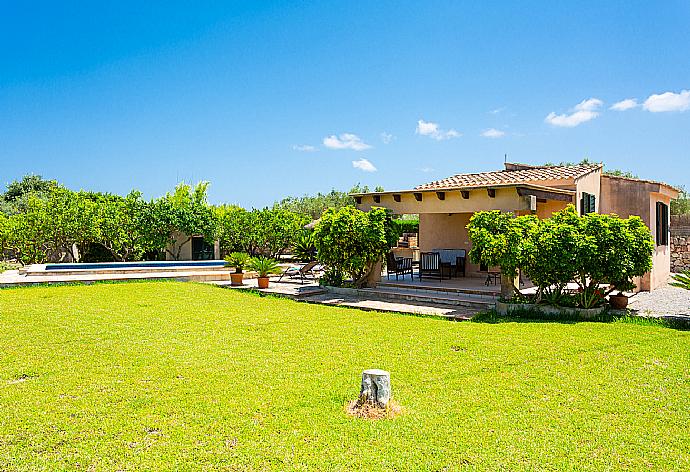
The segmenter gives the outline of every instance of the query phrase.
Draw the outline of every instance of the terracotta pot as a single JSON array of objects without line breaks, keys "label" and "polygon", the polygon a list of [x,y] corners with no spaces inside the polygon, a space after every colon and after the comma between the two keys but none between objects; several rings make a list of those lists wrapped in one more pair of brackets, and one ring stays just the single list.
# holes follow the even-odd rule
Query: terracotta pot
[{"label": "terracotta pot", "polygon": [[609,301],[612,307],[616,309],[624,309],[627,307],[628,303],[628,297],[625,295],[610,295],[609,297]]},{"label": "terracotta pot", "polygon": [[234,286],[239,286],[243,285],[243,273],[232,273],[230,274],[231,280],[231,285]]},{"label": "terracotta pot", "polygon": [[268,288],[269,284],[269,277],[259,277],[257,278],[258,284],[258,288],[260,289],[264,289]]}]

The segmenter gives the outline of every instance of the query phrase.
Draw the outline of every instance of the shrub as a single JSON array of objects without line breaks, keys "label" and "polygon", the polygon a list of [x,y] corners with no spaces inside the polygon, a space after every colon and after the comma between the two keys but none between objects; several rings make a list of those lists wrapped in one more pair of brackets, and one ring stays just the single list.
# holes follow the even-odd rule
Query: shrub
[{"label": "shrub", "polygon": [[[515,275],[519,268],[538,286],[536,301],[543,300],[561,305],[573,304],[573,298],[564,291],[568,283],[574,281],[578,284],[577,305],[588,309],[603,304],[607,294],[614,290],[626,291],[634,288],[633,278],[644,275],[652,266],[653,241],[649,230],[639,217],[621,218],[614,214],[610,215],[590,214],[578,216],[573,205],[569,206],[563,210],[554,214],[551,218],[539,221],[533,216],[516,217],[499,211],[479,212],[472,217],[468,229],[473,246],[469,256],[473,261],[501,267],[503,274]],[[600,287],[608,283],[609,288],[606,292]]]},{"label": "shrub", "polygon": [[248,254],[241,252],[234,252],[225,257],[225,260],[229,266],[234,267],[236,273],[242,273],[244,268],[250,261],[250,257]]},{"label": "shrub", "polygon": [[311,231],[306,230],[298,235],[293,245],[293,254],[302,262],[310,262],[316,259],[316,253],[317,253],[313,235]]},{"label": "shrub", "polygon": [[669,284],[673,286],[690,290],[690,270],[686,270],[686,271],[673,275],[673,281]]},{"label": "shrub", "polygon": [[274,259],[261,256],[250,258],[247,266],[249,269],[257,272],[259,277],[266,277],[271,274],[275,274],[280,273],[280,268],[278,264]]},{"label": "shrub", "polygon": [[530,238],[538,223],[537,217],[532,215],[516,217],[508,213],[504,213],[499,210],[476,212],[471,218],[467,228],[472,243],[472,247],[469,253],[470,260],[475,263],[483,263],[489,266],[499,266],[502,273],[507,276],[514,293],[517,289],[513,281],[518,274],[518,269],[524,266],[527,253],[525,246],[529,244]]},{"label": "shrub", "polygon": [[340,209],[327,209],[314,229],[314,238],[319,260],[328,266],[335,272],[351,278],[354,286],[359,287],[364,286],[370,273],[383,258],[397,238],[396,233],[384,208],[374,208],[368,212],[364,212],[351,207],[344,207]]}]

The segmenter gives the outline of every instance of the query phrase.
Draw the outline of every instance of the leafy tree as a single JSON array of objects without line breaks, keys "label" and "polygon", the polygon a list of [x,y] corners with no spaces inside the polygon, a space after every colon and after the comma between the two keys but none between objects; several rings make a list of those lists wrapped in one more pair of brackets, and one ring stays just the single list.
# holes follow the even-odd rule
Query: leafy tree
[{"label": "leafy tree", "polygon": [[214,208],[215,216],[218,226],[218,237],[221,251],[226,254],[237,252],[248,251],[251,228],[250,212],[241,207],[234,205],[222,205]]},{"label": "leafy tree", "polygon": [[690,195],[685,189],[681,187],[681,191],[678,198],[671,201],[670,204],[670,213],[673,215],[681,215],[690,214]]},{"label": "leafy tree", "polygon": [[518,275],[518,269],[524,266],[526,255],[525,249],[531,235],[538,226],[538,217],[531,215],[516,217],[509,213],[504,213],[499,210],[476,212],[471,218],[467,227],[469,236],[472,242],[472,247],[469,253],[470,260],[475,263],[483,263],[489,266],[499,266],[505,277],[503,279],[511,292],[504,295],[510,297],[517,289],[513,281]]},{"label": "leafy tree", "polygon": [[115,261],[126,261],[139,260],[145,252],[160,250],[167,239],[161,238],[159,243],[147,244],[146,231],[146,210],[149,204],[143,200],[140,192],[132,191],[125,197],[110,195],[100,197],[98,201],[97,230],[97,238],[99,243],[110,252]]},{"label": "leafy tree", "polygon": [[304,216],[288,210],[265,208],[261,210],[252,210],[249,215],[249,234],[247,252],[253,255],[264,255],[275,258],[282,254],[293,245],[309,219]]},{"label": "leafy tree", "polygon": [[45,202],[35,195],[28,195],[24,212],[10,215],[6,222],[7,237],[6,244],[8,249],[18,261],[24,264],[42,263],[46,261],[49,251],[50,238],[49,233],[50,222],[45,209]]},{"label": "leafy tree", "polygon": [[[383,258],[397,238],[396,232],[390,223],[390,219],[385,209],[381,208],[374,208],[368,212],[363,212],[352,207],[344,207],[339,209],[329,209],[324,212],[319,222],[314,229],[314,240],[318,253],[319,260],[328,266],[335,274],[344,274],[352,279],[352,283],[356,287],[364,286],[370,273]],[[334,281],[338,277],[331,277]]]},{"label": "leafy tree", "polygon": [[622,219],[616,215],[603,215],[592,213],[581,217],[581,242],[578,254],[578,274],[575,280],[584,293],[592,293],[602,284],[610,284],[609,292],[615,290],[632,290],[635,286],[632,281],[634,277],[641,276],[651,270],[654,245],[650,230],[639,217],[633,216],[627,219]]},{"label": "leafy tree", "polygon": [[54,180],[45,180],[39,175],[26,175],[19,181],[14,181],[8,184],[6,192],[3,195],[3,200],[10,202],[15,202],[32,194],[39,196],[46,196],[50,191],[58,186],[57,182]]},{"label": "leafy tree", "polygon": [[150,212],[144,220],[147,224],[149,239],[152,247],[159,247],[166,237],[165,251],[175,260],[179,260],[182,249],[185,245],[190,243],[193,236],[199,235],[209,242],[213,242],[217,229],[215,216],[212,208],[207,201],[208,182],[201,182],[194,186],[183,183],[177,185],[174,192],[168,194],[149,205]]},{"label": "leafy tree", "polygon": [[44,206],[46,219],[49,223],[46,229],[46,234],[51,243],[52,249],[56,252],[63,252],[71,255],[73,261],[78,262],[81,254],[85,252],[88,245],[97,239],[97,230],[96,219],[98,207],[96,203],[83,192],[74,192],[59,186],[51,189]]},{"label": "leafy tree", "polygon": [[554,214],[551,218],[538,221],[533,231],[523,243],[524,252],[522,262],[522,268],[531,281],[538,287],[536,302],[545,294],[551,298],[557,298],[562,294],[568,283],[572,281],[577,274],[579,251],[579,246],[581,242],[580,231],[580,219],[574,207],[571,205],[562,211]]}]

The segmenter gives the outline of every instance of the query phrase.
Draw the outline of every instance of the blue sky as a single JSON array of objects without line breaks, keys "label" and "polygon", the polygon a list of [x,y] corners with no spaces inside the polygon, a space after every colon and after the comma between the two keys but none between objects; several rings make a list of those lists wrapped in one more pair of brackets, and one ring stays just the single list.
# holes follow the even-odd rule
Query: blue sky
[{"label": "blue sky", "polygon": [[350,188],[355,182],[397,190],[453,174],[500,168],[505,154],[514,162],[576,161],[585,157],[650,178],[690,187],[690,1],[661,2],[382,2],[104,2],[98,6],[77,2],[2,2],[0,21],[0,159],[3,184],[30,172],[57,179],[69,187],[123,193],[137,187],[149,197],[162,195],[179,181],[210,180],[211,201],[262,207],[284,196]]}]

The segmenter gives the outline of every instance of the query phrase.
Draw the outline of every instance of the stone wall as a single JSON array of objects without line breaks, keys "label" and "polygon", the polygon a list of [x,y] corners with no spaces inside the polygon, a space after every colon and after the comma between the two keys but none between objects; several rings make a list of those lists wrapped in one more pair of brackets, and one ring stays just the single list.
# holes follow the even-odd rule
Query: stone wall
[{"label": "stone wall", "polygon": [[690,270],[690,215],[671,215],[670,229],[671,235],[670,241],[671,249],[671,272],[678,272]]}]

